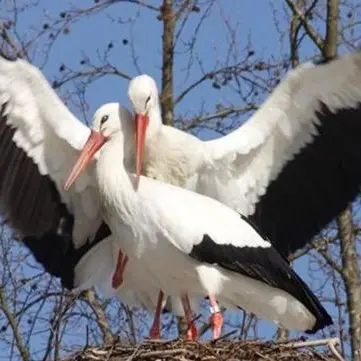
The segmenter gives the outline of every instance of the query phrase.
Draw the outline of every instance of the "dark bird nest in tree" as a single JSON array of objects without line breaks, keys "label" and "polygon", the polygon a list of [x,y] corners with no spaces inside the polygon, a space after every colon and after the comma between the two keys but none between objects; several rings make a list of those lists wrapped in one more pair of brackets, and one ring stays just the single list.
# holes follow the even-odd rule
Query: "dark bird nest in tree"
[{"label": "dark bird nest in tree", "polygon": [[111,346],[97,347],[89,347],[84,350],[63,361],[175,361],[252,361],[254,360],[261,361],[265,360],[270,361],[313,361],[317,360],[324,361],[342,361],[343,359],[336,347],[339,339],[327,339],[327,340],[281,343],[277,343],[254,341],[237,341],[233,340],[203,341],[186,341],[182,340],[170,341],[147,341],[141,344],[133,346],[121,344],[115,344]]}]

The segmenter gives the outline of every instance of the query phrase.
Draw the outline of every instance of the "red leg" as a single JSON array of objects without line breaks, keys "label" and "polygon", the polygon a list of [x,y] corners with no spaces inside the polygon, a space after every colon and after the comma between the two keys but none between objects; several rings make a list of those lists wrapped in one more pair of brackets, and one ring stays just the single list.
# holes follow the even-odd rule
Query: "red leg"
[{"label": "red leg", "polygon": [[115,289],[119,287],[123,282],[123,275],[126,265],[128,261],[128,257],[122,254],[124,253],[120,250],[119,249],[117,263],[112,279],[112,287]]},{"label": "red leg", "polygon": [[215,298],[213,295],[209,295],[210,307],[211,312],[210,321],[212,332],[213,339],[216,339],[220,337],[222,329],[224,317],[220,311],[219,307]]},{"label": "red leg", "polygon": [[153,324],[150,330],[149,337],[152,339],[159,339],[160,337],[160,316],[162,308],[162,304],[164,296],[164,295],[163,291],[160,291],[158,297],[156,309],[154,316],[154,319]]},{"label": "red leg", "polygon": [[197,329],[193,320],[193,312],[192,312],[188,296],[187,294],[186,294],[182,296],[182,302],[185,314],[186,321],[188,326],[187,335],[187,339],[190,340],[194,340],[198,338],[198,333]]}]

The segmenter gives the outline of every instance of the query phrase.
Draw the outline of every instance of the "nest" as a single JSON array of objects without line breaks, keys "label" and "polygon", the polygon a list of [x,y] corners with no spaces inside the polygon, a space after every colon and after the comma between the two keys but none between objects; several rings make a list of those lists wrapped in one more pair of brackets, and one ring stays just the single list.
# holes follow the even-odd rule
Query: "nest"
[{"label": "nest", "polygon": [[[277,343],[254,341],[223,340],[213,341],[188,341],[184,340],[168,341],[147,341],[135,346],[126,346],[119,344],[115,344],[111,346],[97,347],[89,347],[82,351],[63,361],[175,361],[251,361],[255,360],[260,361],[295,361],[299,360],[306,361],[313,361],[317,360],[328,361],[334,360],[341,361],[343,359],[336,347],[339,339],[327,339],[325,340],[282,343]],[[316,350],[317,346],[323,346],[323,350]]]}]

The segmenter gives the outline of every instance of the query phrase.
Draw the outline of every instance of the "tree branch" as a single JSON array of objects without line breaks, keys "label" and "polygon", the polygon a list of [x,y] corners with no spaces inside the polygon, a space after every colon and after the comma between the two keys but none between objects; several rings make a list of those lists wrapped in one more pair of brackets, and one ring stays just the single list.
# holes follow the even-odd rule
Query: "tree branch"
[{"label": "tree branch", "polygon": [[289,7],[293,13],[293,14],[298,16],[306,32],[311,39],[321,52],[323,55],[324,49],[324,42],[317,32],[312,26],[301,10],[298,7],[292,0],[286,0],[286,2]]},{"label": "tree branch", "polygon": [[342,267],[342,277],[344,281],[347,297],[351,343],[352,361],[361,361],[361,290],[360,286],[361,282],[360,273],[360,268],[358,262],[357,247],[356,238],[353,231],[353,226],[351,208],[349,205],[340,215],[337,219],[337,222],[339,230],[340,244]]},{"label": "tree branch", "polygon": [[31,361],[31,358],[28,351],[23,342],[21,334],[16,322],[16,320],[12,314],[8,306],[6,299],[6,297],[3,286],[0,286],[0,307],[8,321],[12,329],[16,345],[18,349],[23,361]]},{"label": "tree branch", "polygon": [[176,20],[173,14],[173,0],[164,0],[162,8],[163,30],[162,42],[163,50],[162,75],[162,88],[161,99],[162,117],[164,124],[171,125],[173,124],[174,103],[173,94],[173,73],[174,51],[174,37]]},{"label": "tree branch", "polygon": [[103,340],[105,344],[111,344],[113,341],[113,335],[110,328],[105,314],[104,311],[103,311],[94,291],[95,290],[87,290],[85,295],[85,299],[91,307],[96,315],[98,324],[103,336]]}]

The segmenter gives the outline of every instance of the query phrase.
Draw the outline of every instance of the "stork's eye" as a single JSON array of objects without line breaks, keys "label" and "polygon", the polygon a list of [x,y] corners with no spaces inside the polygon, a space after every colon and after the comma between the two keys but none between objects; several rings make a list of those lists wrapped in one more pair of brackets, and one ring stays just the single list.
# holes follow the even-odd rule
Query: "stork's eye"
[{"label": "stork's eye", "polygon": [[148,96],[147,100],[146,98],[145,106],[147,106],[147,105],[151,99],[151,96]]},{"label": "stork's eye", "polygon": [[100,125],[102,125],[108,120],[109,116],[107,115],[105,115],[101,118]]}]

